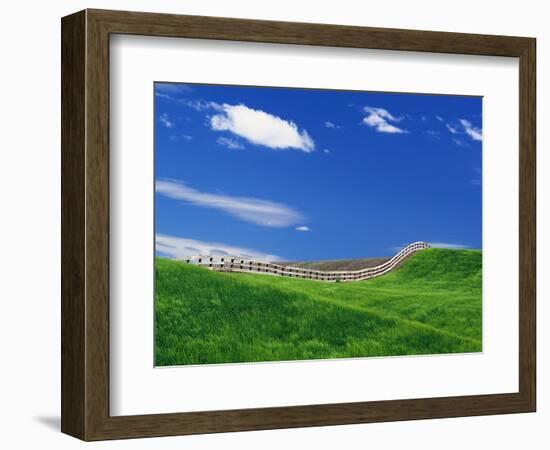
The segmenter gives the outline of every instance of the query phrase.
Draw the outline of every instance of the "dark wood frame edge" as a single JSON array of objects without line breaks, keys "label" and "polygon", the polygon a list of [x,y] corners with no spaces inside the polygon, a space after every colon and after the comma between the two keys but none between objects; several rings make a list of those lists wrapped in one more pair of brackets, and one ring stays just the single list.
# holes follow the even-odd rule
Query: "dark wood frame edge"
[{"label": "dark wood frame edge", "polygon": [[[526,412],[536,410],[536,172],[536,123],[535,110],[536,40],[532,38],[310,24],[103,10],[85,10],[62,18],[62,345],[62,373],[61,426],[63,432],[84,440],[98,440],[301,427]],[[109,183],[108,151],[109,147],[109,37],[112,33],[362,48],[520,57],[520,195],[519,380],[519,393],[299,406],[253,409],[113,417],[109,415],[109,307],[108,303]]]}]

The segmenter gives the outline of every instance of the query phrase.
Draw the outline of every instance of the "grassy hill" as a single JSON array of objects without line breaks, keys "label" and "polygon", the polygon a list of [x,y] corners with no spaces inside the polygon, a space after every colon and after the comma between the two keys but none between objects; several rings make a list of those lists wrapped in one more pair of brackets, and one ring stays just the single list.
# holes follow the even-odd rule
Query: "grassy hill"
[{"label": "grassy hill", "polygon": [[351,283],[328,283],[263,275],[212,272],[206,269],[163,258],[156,259],[156,365],[176,365],[291,360],[468,352],[479,352],[482,348],[481,251],[428,249],[414,255],[396,271],[376,279]]}]

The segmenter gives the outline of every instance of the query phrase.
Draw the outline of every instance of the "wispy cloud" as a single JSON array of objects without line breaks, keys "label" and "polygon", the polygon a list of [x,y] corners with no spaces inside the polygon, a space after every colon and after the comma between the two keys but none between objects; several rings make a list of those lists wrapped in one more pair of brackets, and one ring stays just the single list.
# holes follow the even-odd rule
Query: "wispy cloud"
[{"label": "wispy cloud", "polygon": [[175,83],[155,83],[155,90],[156,94],[161,94],[166,96],[175,95],[179,95],[188,94],[189,92],[193,92],[194,89],[190,86],[185,84]]},{"label": "wispy cloud", "polygon": [[402,119],[395,116],[385,109],[376,107],[365,106],[364,110],[368,115],[363,118],[363,123],[381,133],[407,133],[408,131],[391,124],[388,122],[398,122]]},{"label": "wispy cloud", "polygon": [[429,245],[434,248],[455,249],[464,249],[469,248],[468,246],[460,244],[453,243],[439,242],[428,242]]},{"label": "wispy cloud", "polygon": [[463,147],[467,147],[470,146],[461,139],[457,138],[453,138],[452,141],[458,146]]},{"label": "wispy cloud", "polygon": [[155,92],[155,96],[159,98],[161,98],[169,100],[175,100],[174,97],[168,94],[160,92]]},{"label": "wispy cloud", "polygon": [[329,149],[325,149],[322,151],[326,154],[330,154],[331,153]]},{"label": "wispy cloud", "polygon": [[182,135],[171,135],[169,140],[176,141],[180,139],[187,141],[189,141],[193,140],[193,137],[190,135],[184,134],[180,134]]},{"label": "wispy cloud", "polygon": [[159,122],[163,124],[166,128],[173,128],[174,126],[174,124],[170,119],[168,115],[169,114],[164,113],[159,116]]},{"label": "wispy cloud", "polygon": [[444,122],[444,121],[443,117],[439,116],[440,115],[435,115],[435,117],[438,121],[443,122]]},{"label": "wispy cloud", "polygon": [[447,122],[446,127],[452,134],[458,134],[460,133],[458,129],[452,125],[448,123]]},{"label": "wispy cloud", "polygon": [[223,110],[222,106],[218,103],[210,101],[206,101],[201,99],[196,99],[192,100],[185,98],[177,100],[182,104],[199,112],[207,111],[210,110],[221,111]]},{"label": "wispy cloud", "polygon": [[304,221],[305,218],[302,213],[284,204],[262,199],[232,196],[203,192],[188,186],[182,182],[173,180],[160,180],[156,182],[156,192],[170,198],[183,201],[195,205],[220,210],[244,221],[262,226],[278,228],[292,226]]},{"label": "wispy cloud", "polygon": [[197,255],[214,256],[220,256],[227,255],[266,261],[277,261],[282,259],[281,257],[271,254],[248,248],[235,246],[217,242],[209,242],[160,234],[157,234],[155,238],[156,244],[156,251],[171,258],[184,258]]},{"label": "wispy cloud", "polygon": [[469,121],[465,119],[461,119],[460,122],[462,126],[463,126],[466,133],[467,134],[472,138],[472,140],[478,141],[482,141],[482,133],[481,129],[474,126]]},{"label": "wispy cloud", "polygon": [[237,141],[233,139],[225,137],[218,137],[216,140],[217,143],[230,149],[238,150],[239,149],[244,149],[243,145]]},{"label": "wispy cloud", "polygon": [[312,230],[307,226],[300,226],[295,228],[296,230],[302,232],[307,232]]},{"label": "wispy cloud", "polygon": [[341,126],[336,124],[330,121],[325,121],[324,124],[326,128],[335,129],[340,129],[343,127]]},{"label": "wispy cloud", "polygon": [[440,132],[435,130],[431,130],[431,129],[426,131],[423,133],[435,139],[440,139]]},{"label": "wispy cloud", "polygon": [[305,130],[299,130],[296,124],[261,110],[257,110],[250,108],[243,104],[235,105],[224,104],[221,107],[222,112],[211,117],[210,122],[211,128],[216,131],[229,131],[245,139],[251,143],[257,145],[262,145],[274,149],[287,149],[292,148],[301,150],[308,153],[313,151],[315,147],[314,141]]}]

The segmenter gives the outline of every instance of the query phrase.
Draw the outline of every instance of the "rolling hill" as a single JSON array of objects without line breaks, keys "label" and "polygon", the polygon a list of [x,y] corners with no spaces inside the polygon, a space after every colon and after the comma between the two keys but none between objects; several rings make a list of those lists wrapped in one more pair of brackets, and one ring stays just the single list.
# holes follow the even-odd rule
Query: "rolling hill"
[{"label": "rolling hill", "polygon": [[239,273],[220,273],[172,260],[156,258],[156,362],[157,366],[360,357],[476,352],[482,351],[481,252],[476,250],[427,249],[415,254],[396,271],[375,279],[350,283],[325,283],[317,281]]}]

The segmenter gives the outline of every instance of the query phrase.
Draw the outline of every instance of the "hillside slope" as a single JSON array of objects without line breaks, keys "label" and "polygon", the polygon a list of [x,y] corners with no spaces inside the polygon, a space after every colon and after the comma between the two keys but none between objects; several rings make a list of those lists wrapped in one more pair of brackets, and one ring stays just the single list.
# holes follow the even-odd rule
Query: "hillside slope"
[{"label": "hillside slope", "polygon": [[429,249],[415,254],[395,272],[373,280],[351,283],[328,283],[263,275],[212,272],[206,269],[160,258],[156,259],[156,365],[175,365],[335,358],[467,352],[481,352],[481,251]]}]

